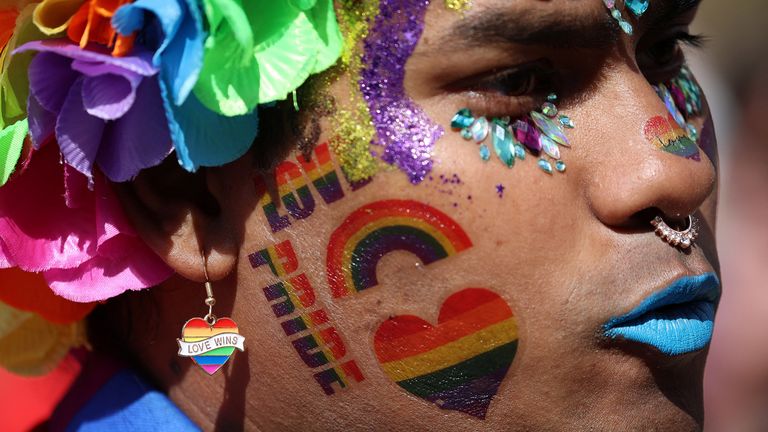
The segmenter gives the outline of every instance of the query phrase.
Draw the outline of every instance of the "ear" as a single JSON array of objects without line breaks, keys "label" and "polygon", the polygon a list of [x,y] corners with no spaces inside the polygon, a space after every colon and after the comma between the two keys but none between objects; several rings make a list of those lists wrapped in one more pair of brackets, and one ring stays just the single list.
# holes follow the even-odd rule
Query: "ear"
[{"label": "ear", "polygon": [[117,185],[116,189],[125,211],[140,236],[153,251],[181,276],[192,281],[204,282],[206,267],[210,281],[221,280],[235,269],[244,232],[243,221],[236,218],[244,213],[233,207],[239,200],[231,194],[242,193],[242,185],[232,185],[231,179],[244,175],[248,176],[251,170],[251,158],[246,156],[224,167],[202,168],[197,173],[190,173],[182,169],[172,156],[159,166],[142,171],[133,181]]}]

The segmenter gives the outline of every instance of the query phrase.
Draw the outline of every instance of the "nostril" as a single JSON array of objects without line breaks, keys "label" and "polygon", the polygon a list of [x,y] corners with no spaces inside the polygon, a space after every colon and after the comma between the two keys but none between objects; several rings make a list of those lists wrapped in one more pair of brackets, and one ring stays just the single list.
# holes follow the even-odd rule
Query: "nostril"
[{"label": "nostril", "polygon": [[649,230],[650,232],[654,229],[650,222],[654,220],[657,217],[661,217],[670,228],[677,230],[682,231],[688,228],[688,214],[682,217],[669,215],[657,207],[649,207],[637,212],[630,217],[627,224],[641,231]]}]

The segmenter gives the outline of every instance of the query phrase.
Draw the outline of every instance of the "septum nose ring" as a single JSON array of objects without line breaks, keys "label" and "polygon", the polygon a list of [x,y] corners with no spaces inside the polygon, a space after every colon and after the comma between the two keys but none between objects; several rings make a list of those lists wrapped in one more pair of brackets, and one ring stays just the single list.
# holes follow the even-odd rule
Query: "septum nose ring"
[{"label": "septum nose ring", "polygon": [[690,248],[694,241],[698,236],[697,221],[692,215],[687,216],[688,226],[684,231],[679,231],[672,228],[659,216],[657,216],[650,222],[655,228],[656,234],[660,236],[662,240],[666,241],[670,245],[684,249]]}]

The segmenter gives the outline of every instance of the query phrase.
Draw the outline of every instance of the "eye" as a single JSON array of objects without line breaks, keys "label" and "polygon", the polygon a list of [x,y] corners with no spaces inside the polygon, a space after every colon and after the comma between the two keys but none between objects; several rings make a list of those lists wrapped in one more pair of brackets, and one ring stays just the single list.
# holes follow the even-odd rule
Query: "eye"
[{"label": "eye", "polygon": [[704,45],[706,39],[700,35],[692,35],[685,31],[681,31],[673,34],[670,36],[655,40],[647,44],[641,43],[638,47],[637,60],[641,70],[650,83],[656,84],[667,80],[675,76],[679,71],[685,60],[683,49],[683,45],[700,48]]},{"label": "eye", "polygon": [[487,116],[512,116],[521,115],[537,106],[546,95],[555,91],[554,84],[555,80],[553,68],[545,61],[537,61],[504,69],[496,69],[467,78],[454,83],[450,87],[452,91],[465,95],[467,106],[474,111],[481,112]]}]

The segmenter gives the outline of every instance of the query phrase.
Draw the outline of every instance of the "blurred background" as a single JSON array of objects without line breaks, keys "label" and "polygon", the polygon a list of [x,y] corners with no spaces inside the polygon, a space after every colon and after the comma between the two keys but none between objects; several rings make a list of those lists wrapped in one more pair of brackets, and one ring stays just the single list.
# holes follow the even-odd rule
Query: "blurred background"
[{"label": "blurred background", "polygon": [[[705,50],[690,52],[689,61],[709,99],[717,129],[721,166],[720,207],[718,225],[718,238],[724,290],[705,377],[706,432],[768,432],[768,274],[763,274],[768,268],[768,0],[705,0],[691,31],[710,38]],[[46,419],[50,410],[79,372],[79,363],[70,357],[50,376],[24,380],[0,369],[0,389],[15,388],[14,392],[0,391],[0,419],[14,419],[14,407],[20,398],[36,401],[35,412],[28,412],[23,422],[4,425],[5,430],[28,430]],[[3,5],[9,0],[0,0]]]},{"label": "blurred background", "polygon": [[768,432],[768,276],[762,272],[768,271],[768,0],[706,0],[702,4],[692,31],[710,37],[706,48],[689,56],[690,62],[710,102],[717,131],[721,165],[720,182],[720,206],[718,218],[718,242],[722,271],[723,292],[705,376],[706,432]]}]

